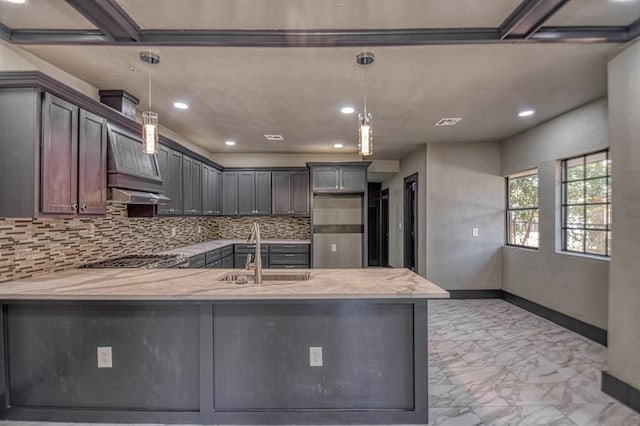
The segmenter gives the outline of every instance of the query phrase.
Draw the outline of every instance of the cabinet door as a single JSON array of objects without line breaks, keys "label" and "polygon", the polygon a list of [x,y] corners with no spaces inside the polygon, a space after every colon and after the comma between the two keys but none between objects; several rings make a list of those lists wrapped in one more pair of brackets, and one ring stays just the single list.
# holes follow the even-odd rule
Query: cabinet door
[{"label": "cabinet door", "polygon": [[[171,150],[168,148],[160,145],[158,151],[157,157],[160,174],[163,182],[163,193],[173,201],[173,197],[171,191],[171,177],[170,166]],[[170,204],[158,204],[158,214],[163,215],[170,214],[172,205]]]},{"label": "cabinet door", "polygon": [[209,183],[210,182],[209,177],[211,170],[206,164],[202,164],[202,170],[201,183],[202,181],[201,189],[202,211],[202,215],[208,215],[212,214],[211,201]]},{"label": "cabinet door", "polygon": [[234,255],[229,255],[227,256],[222,258],[220,262],[220,268],[225,269],[233,269],[234,267]]},{"label": "cabinet door", "polygon": [[341,169],[340,176],[340,189],[342,190],[364,192],[367,184],[366,179],[366,169],[362,167],[345,167]]},{"label": "cabinet door", "polygon": [[313,190],[334,190],[339,189],[339,169],[336,167],[317,167],[313,169]]},{"label": "cabinet door", "polygon": [[212,177],[213,181],[212,188],[212,207],[215,215],[219,215],[222,214],[222,195],[223,191],[222,186],[222,172],[216,169],[212,169]]},{"label": "cabinet door", "polygon": [[183,211],[183,173],[182,169],[183,163],[183,155],[179,152],[171,150],[170,161],[170,184],[171,212],[172,214],[181,215]]},{"label": "cabinet door", "polygon": [[291,189],[291,172],[281,171],[272,172],[272,213],[275,215],[291,214],[291,205],[290,201],[292,192]]},{"label": "cabinet door", "polygon": [[239,172],[238,177],[238,215],[251,215],[256,214],[255,201],[255,172]]},{"label": "cabinet door", "polygon": [[271,215],[271,172],[255,172],[255,213],[262,215]]},{"label": "cabinet door", "polygon": [[107,131],[105,119],[84,110],[80,110],[79,121],[79,131],[78,150],[79,154],[78,171],[78,201],[80,214],[106,214],[107,182]]},{"label": "cabinet door", "polygon": [[291,208],[292,214],[299,215],[309,215],[310,212],[309,207],[309,173],[306,171],[296,171],[291,173]]},{"label": "cabinet door", "polygon": [[41,209],[42,213],[73,214],[77,211],[78,141],[78,107],[70,103],[49,94],[45,94],[43,109],[43,128],[41,156]]},{"label": "cabinet door", "polygon": [[192,214],[202,214],[202,163],[196,160],[192,160]]},{"label": "cabinet door", "polygon": [[193,160],[189,157],[183,155],[183,168],[182,172],[183,194],[183,214],[188,215],[193,214],[193,184],[192,180],[193,168]]},{"label": "cabinet door", "polygon": [[222,211],[224,215],[238,215],[238,172],[224,172],[222,175],[223,196],[222,197]]}]

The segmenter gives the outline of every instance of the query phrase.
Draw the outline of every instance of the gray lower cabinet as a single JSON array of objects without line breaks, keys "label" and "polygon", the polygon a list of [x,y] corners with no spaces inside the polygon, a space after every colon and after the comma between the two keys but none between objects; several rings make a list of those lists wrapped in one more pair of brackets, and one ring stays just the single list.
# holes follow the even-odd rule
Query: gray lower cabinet
[{"label": "gray lower cabinet", "polygon": [[272,174],[272,214],[277,215],[309,215],[309,171],[274,171]]},{"label": "gray lower cabinet", "polygon": [[157,155],[160,172],[163,182],[163,190],[165,195],[171,199],[170,204],[160,204],[158,207],[158,213],[162,215],[181,215],[183,207],[182,194],[182,185],[183,175],[182,171],[183,159],[183,154],[170,148],[161,145]]},{"label": "gray lower cabinet", "polygon": [[223,183],[223,206],[222,210],[224,215],[271,215],[271,171],[231,171],[222,173]]},{"label": "gray lower cabinet", "polygon": [[220,263],[220,268],[225,269],[233,269],[234,267],[234,255],[232,254],[221,258]]},{"label": "gray lower cabinet", "polygon": [[269,267],[275,269],[306,268],[310,267],[310,244],[269,244]]}]

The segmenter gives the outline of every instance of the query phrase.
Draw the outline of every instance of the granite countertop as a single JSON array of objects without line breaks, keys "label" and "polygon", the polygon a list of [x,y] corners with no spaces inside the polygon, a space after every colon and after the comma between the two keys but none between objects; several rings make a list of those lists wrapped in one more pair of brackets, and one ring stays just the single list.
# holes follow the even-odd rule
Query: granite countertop
[{"label": "granite countertop", "polygon": [[[177,255],[185,257],[191,257],[227,246],[235,244],[247,244],[247,239],[222,239],[220,240],[214,240],[161,252],[156,254],[163,255]],[[267,239],[260,242],[263,244],[311,244],[310,240]]]},{"label": "granite countertop", "polygon": [[[225,300],[308,299],[412,299],[449,298],[448,292],[429,281],[406,269],[384,268],[350,269],[322,269],[296,270],[295,273],[311,272],[311,279],[304,281],[274,281],[261,284],[238,284],[218,280],[227,273],[242,274],[243,270],[231,269],[76,269],[0,284],[0,300],[20,300],[24,299],[59,300]],[[289,270],[270,269],[263,271],[264,275],[293,272]]]}]

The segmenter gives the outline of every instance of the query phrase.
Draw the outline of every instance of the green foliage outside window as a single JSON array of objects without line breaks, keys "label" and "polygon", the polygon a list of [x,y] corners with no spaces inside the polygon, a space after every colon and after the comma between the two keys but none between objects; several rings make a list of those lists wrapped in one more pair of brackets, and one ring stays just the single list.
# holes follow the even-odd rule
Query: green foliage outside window
[{"label": "green foliage outside window", "polygon": [[508,244],[525,247],[537,248],[539,244],[538,215],[538,175],[536,170],[530,173],[520,174],[516,176],[507,178],[508,194],[507,222],[508,232]]}]

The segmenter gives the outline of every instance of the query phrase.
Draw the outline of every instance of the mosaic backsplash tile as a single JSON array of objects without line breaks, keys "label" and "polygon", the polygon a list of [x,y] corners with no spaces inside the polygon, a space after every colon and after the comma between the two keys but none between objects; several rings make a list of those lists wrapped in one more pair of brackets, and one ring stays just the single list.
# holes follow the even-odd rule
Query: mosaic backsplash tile
[{"label": "mosaic backsplash tile", "polygon": [[[55,219],[51,218],[25,219],[0,218],[0,282],[29,277],[35,275],[77,267],[87,263],[130,254],[148,254],[219,238],[244,238],[248,235],[249,225],[255,221],[261,224],[262,238],[309,239],[309,218],[286,217],[178,217],[128,218],[125,204],[109,202],[106,217],[86,219]],[[175,228],[175,236],[171,235]]]}]

